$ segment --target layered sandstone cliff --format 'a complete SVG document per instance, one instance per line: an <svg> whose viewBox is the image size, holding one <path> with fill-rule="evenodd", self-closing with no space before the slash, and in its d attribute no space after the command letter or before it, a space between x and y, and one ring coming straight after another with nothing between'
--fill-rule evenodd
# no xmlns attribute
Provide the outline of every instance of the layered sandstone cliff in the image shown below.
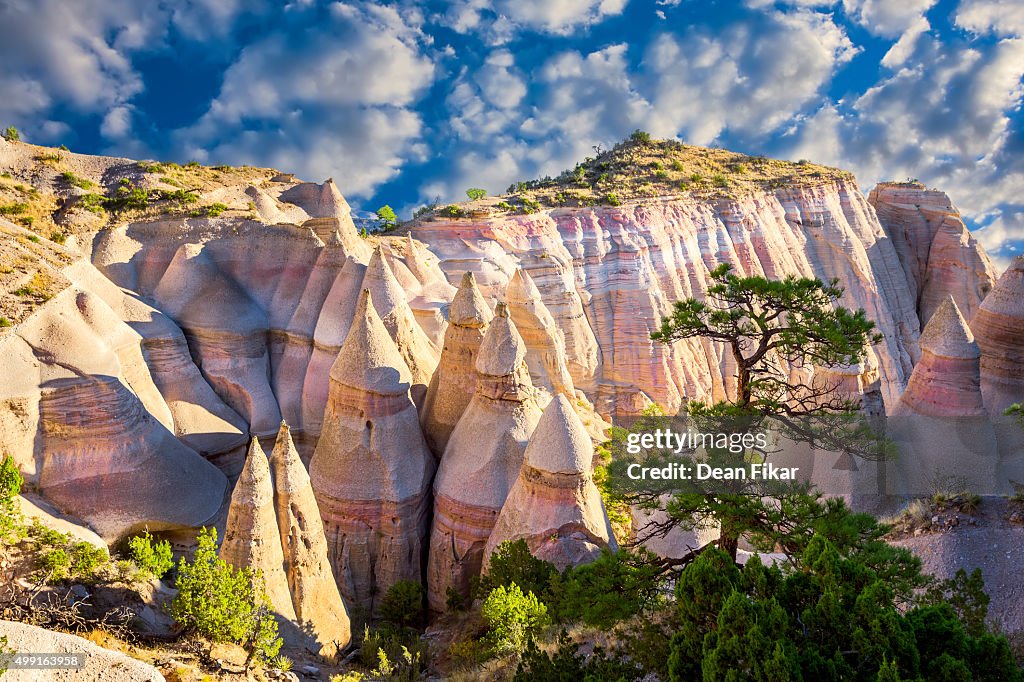
<svg viewBox="0 0 1024 682"><path fill-rule="evenodd" d="M476 391L451 435L441 460L434 483L434 514L427 568L427 590L430 609L444 611L449 589L468 598L471 579L480 574L484 547L511 488L518 476L528 442L541 416L541 407L526 364L526 347L504 305L499 303L476 358Z"/></svg>
<svg viewBox="0 0 1024 682"><path fill-rule="evenodd" d="M374 307L370 291L362 291L353 325L330 373L330 388L322 432L310 465L310 476L321 514L334 575L347 604L371 612L390 587L398 581L421 581L431 502L430 487L436 465L421 433L417 411L411 397L412 374Z"/></svg>
<svg viewBox="0 0 1024 682"><path fill-rule="evenodd" d="M631 201L617 207L554 208L522 216L496 212L487 218L434 218L414 225L413 233L439 255L442 267L452 280L472 270L485 294L500 297L519 268L532 280L565 339L566 364L575 386L587 392L603 415L637 412L650 398L674 412L685 397L722 399L734 389L730 356L713 343L693 340L664 347L648 338L676 299L703 295L709 283L708 273L720 263L730 263L740 272L776 278L789 274L839 279L846 290L842 303L850 307L864 307L885 338L870 351L867 364L858 370L866 386L879 377L885 401L894 406L918 356L917 299L892 240L852 180L834 179L815 185L807 183L725 199L683 195Z"/></svg>
<svg viewBox="0 0 1024 682"><path fill-rule="evenodd" d="M982 352L981 367L981 385L986 407L992 415L999 415L1010 405L1024 401L1024 257L1018 255L1003 273L979 307L971 322L971 328Z"/></svg>

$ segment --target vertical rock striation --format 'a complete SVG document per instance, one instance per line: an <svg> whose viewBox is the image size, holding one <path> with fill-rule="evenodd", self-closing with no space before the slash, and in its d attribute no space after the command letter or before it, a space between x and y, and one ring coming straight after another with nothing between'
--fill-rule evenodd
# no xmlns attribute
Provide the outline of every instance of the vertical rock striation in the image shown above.
<svg viewBox="0 0 1024 682"><path fill-rule="evenodd" d="M597 557L602 547L616 547L601 497L592 477L593 443L566 396L559 394L548 404L529 442L521 471L506 500L484 550L484 570L494 549L503 542L524 539L532 554L555 565L559 570L589 562Z"/></svg>
<svg viewBox="0 0 1024 682"><path fill-rule="evenodd" d="M329 555L339 587L347 603L367 609L370 614L391 585L401 580L421 581L424 551L430 508L430 488L435 466L420 429L417 411L410 396L410 372L376 311L369 291L362 291L353 324L330 373L330 391L321 435L310 465L310 475L326 534Z"/></svg>
<svg viewBox="0 0 1024 682"><path fill-rule="evenodd" d="M512 486L518 476L527 444L541 416L541 411L525 360L526 348L504 305L499 303L475 361L477 375L476 392L451 435L440 464L434 486L434 515L427 572L428 600L432 610L443 612L449 588L467 597L471 579L480 573L484 546Z"/></svg>
<svg viewBox="0 0 1024 682"><path fill-rule="evenodd" d="M1024 401L1024 256L1017 256L1000 277L971 320L971 328L981 350L981 385L986 407L991 415L1000 415L1009 405Z"/></svg>
<svg viewBox="0 0 1024 682"><path fill-rule="evenodd" d="M527 348L526 359L534 384L547 389L554 394L560 393L574 398L575 390L565 360L566 355L564 337L541 298L540 293L530 276L518 268L510 280L506 292L506 301L510 315L523 338Z"/></svg>
<svg viewBox="0 0 1024 682"><path fill-rule="evenodd" d="M331 570L323 525L308 473L293 444L288 426L282 422L271 458L275 488L275 507L292 601L298 622L303 631L315 641L318 654L329 658L336 656L351 640L350 620Z"/></svg>
<svg viewBox="0 0 1024 682"><path fill-rule="evenodd" d="M917 298L918 314L922 327L947 297L951 296L966 319L971 319L995 281L995 270L987 255L966 227L958 211L944 192L926 189L917 183L881 183L870 192L868 200L874 207L881 223L892 240Z"/></svg>
<svg viewBox="0 0 1024 682"><path fill-rule="evenodd" d="M284 569L284 557L274 503L274 491L268 460L257 439L253 437L241 472L232 494L223 541L219 553L221 559L238 568L252 568L262 573L267 594L275 611L280 617L290 620L296 619L287 576Z"/></svg>
<svg viewBox="0 0 1024 682"><path fill-rule="evenodd" d="M920 338L921 358L915 367L901 400L893 414L900 415L915 414L934 417L984 416L985 412L981 389L980 363L981 353L968 326L952 297L948 297L933 314Z"/></svg>
<svg viewBox="0 0 1024 682"><path fill-rule="evenodd" d="M446 447L451 433L470 402L476 390L476 380L475 359L493 315L477 287L473 274L466 272L448 310L448 324L438 366L431 380L424 402L421 419L425 438L433 453L440 459Z"/></svg>

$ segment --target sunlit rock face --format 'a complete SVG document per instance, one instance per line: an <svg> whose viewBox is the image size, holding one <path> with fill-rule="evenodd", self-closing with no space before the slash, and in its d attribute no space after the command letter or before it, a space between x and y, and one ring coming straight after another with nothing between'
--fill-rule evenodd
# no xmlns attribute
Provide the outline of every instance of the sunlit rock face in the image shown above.
<svg viewBox="0 0 1024 682"><path fill-rule="evenodd" d="M239 569L248 567L261 572L267 594L276 613L286 619L295 620L296 616L292 603L274 502L274 491L268 459L255 436L251 442L245 463L232 494L224 536L219 552L220 558Z"/></svg>
<svg viewBox="0 0 1024 682"><path fill-rule="evenodd" d="M531 437L519 475L506 500L484 549L484 571L492 554L502 542L524 539L532 554L554 564L559 570L593 561L604 547L615 547L614 537L598 490L592 478L593 443L568 399L559 393L548 405Z"/></svg>
<svg viewBox="0 0 1024 682"><path fill-rule="evenodd" d="M411 398L411 372L376 311L369 291L362 291L353 325L330 373L330 389L321 436L310 464L310 475L323 522L332 568L347 605L372 613L389 588L398 581L421 581L431 502L430 487L436 464L420 430L418 413Z"/></svg>
<svg viewBox="0 0 1024 682"><path fill-rule="evenodd" d="M434 514L427 571L428 600L431 610L444 611L449 588L467 598L471 579L480 574L484 546L521 468L527 444L541 416L541 408L526 363L526 347L503 305L499 303L476 358L476 392L452 433L442 457L434 484Z"/></svg>
<svg viewBox="0 0 1024 682"><path fill-rule="evenodd" d="M921 357L914 370L894 415L916 414L937 417L981 416L986 413L982 396L980 366L981 353L967 324L953 299L949 297L942 303L929 320L920 339Z"/></svg>
<svg viewBox="0 0 1024 682"><path fill-rule="evenodd" d="M526 359L535 385L545 388L554 394L560 393L572 398L576 392L567 367L564 334L558 327L543 301L538 290L529 275L518 268L509 282L505 295L505 299L509 312L525 342L527 349Z"/></svg>
<svg viewBox="0 0 1024 682"><path fill-rule="evenodd" d="M351 642L351 624L332 572L323 524L307 471L296 450L287 425L282 422L271 458L275 490L274 501L284 558L284 563L297 623L302 631L311 641L311 650L319 655L334 658Z"/></svg>
<svg viewBox="0 0 1024 682"><path fill-rule="evenodd" d="M474 395L476 388L475 360L481 344L493 315L477 286L472 273L466 273L448 309L448 325L445 333L438 367L431 380L424 403L421 422L428 445L438 458L443 454L452 431Z"/></svg>
<svg viewBox="0 0 1024 682"><path fill-rule="evenodd" d="M970 320L995 282L995 270L987 255L966 227L958 211L944 192L927 189L921 185L906 183L884 183L875 187L869 195L869 201L875 209L882 225L890 237L903 264L911 288L918 300L917 308L922 328L947 297L952 297L964 317Z"/></svg>
<svg viewBox="0 0 1024 682"><path fill-rule="evenodd" d="M981 387L987 409L993 415L1000 415L1010 405L1024 401L1024 257L1017 256L1000 277L971 320L971 329L981 350Z"/></svg>
<svg viewBox="0 0 1024 682"><path fill-rule="evenodd" d="M687 398L724 399L734 391L734 368L728 354L711 342L692 340L664 346L649 339L676 299L705 295L711 269L728 262L742 273L777 278L790 274L830 279L837 276L846 291L840 303L853 308L864 308L885 339L871 350L862 372L877 374L885 401L894 406L918 356L917 296L894 244L853 181L831 180L816 186L792 187L730 199L711 199L689 196L649 199L616 207L547 210L528 215L505 215L460 219L436 218L413 226L414 236L428 244L452 281L471 270L486 296L501 297L518 268L528 275L565 339L566 363L575 387L587 391L601 414L630 414L654 400L672 412Z"/></svg>

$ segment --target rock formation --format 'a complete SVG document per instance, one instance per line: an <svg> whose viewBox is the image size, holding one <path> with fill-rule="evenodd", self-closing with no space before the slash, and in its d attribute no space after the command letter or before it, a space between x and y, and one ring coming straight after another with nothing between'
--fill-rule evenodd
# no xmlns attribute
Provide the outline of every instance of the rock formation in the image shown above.
<svg viewBox="0 0 1024 682"><path fill-rule="evenodd" d="M212 386L225 401L247 420L253 433L272 434L281 418L277 402L269 383L270 369L267 335L269 325L266 315L247 294L222 272L201 245L185 244L178 250L154 291L154 295L161 307L183 328L193 354L198 358L201 370Z"/></svg>
<svg viewBox="0 0 1024 682"><path fill-rule="evenodd" d="M285 619L292 620L296 618L284 565L284 558L274 503L274 489L268 460L257 439L253 436L243 468L232 494L223 540L219 552L220 558L239 569L247 567L261 571L267 594L276 613Z"/></svg>
<svg viewBox="0 0 1024 682"><path fill-rule="evenodd" d="M287 424L282 422L271 458L275 490L275 508L292 602L300 627L316 641L316 653L329 658L337 655L351 640L350 620L331 571L322 521L308 474L293 444Z"/></svg>
<svg viewBox="0 0 1024 682"><path fill-rule="evenodd" d="M467 597L471 578L479 574L483 559L483 549L512 486L519 474L527 444L541 416L541 411L525 360L526 348L504 305L499 303L475 361L477 375L476 392L452 433L439 466L434 485L434 515L427 572L428 597L431 610L443 612L449 587Z"/></svg>
<svg viewBox="0 0 1024 682"><path fill-rule="evenodd" d="M874 207L881 223L893 242L918 300L917 308L922 327L948 296L952 296L964 316L970 320L995 281L995 271L990 259L964 224L958 211L944 192L926 189L917 183L881 183L871 191L868 200Z"/></svg>
<svg viewBox="0 0 1024 682"><path fill-rule="evenodd" d="M363 281L363 288L369 291L375 308L411 372L413 397L417 405L422 405L430 379L439 361L439 352L436 346L416 322L414 314L408 304L405 294L378 246L370 259Z"/></svg>
<svg viewBox="0 0 1024 682"><path fill-rule="evenodd" d="M466 272L463 277L461 284L448 309L448 324L438 366L433 376L424 401L421 420L426 441L434 454L440 459L446 447L451 433L474 395L476 388L475 358L493 315L483 298L476 284L473 274Z"/></svg>
<svg viewBox="0 0 1024 682"><path fill-rule="evenodd" d="M915 414L936 417L953 417L980 416L986 414L981 392L980 361L981 354L972 334L951 295L939 307L931 317L920 339L921 357L914 369L905 391L893 415Z"/></svg>
<svg viewBox="0 0 1024 682"><path fill-rule="evenodd" d="M842 305L865 309L885 339L869 351L869 367L877 367L885 402L895 406L918 354L917 289L911 287L896 249L853 180L835 179L815 186L797 185L714 203L692 196L624 202L623 206L550 210L527 215L456 218L438 216L412 226L413 234L436 253L450 278L473 270L485 296L500 296L516 269L521 267L535 283L543 301L565 336L567 363L575 387L586 392L601 415L628 414L651 399L673 413L685 398L725 399L735 388L730 356L715 344L693 340L666 346L648 338L677 299L703 295L709 283L708 272L720 263L731 263L738 272L775 278L789 274L840 279L845 289Z"/></svg>
<svg viewBox="0 0 1024 682"><path fill-rule="evenodd" d="M390 267L406 294L408 301L417 321L432 342L439 348L442 344L447 323L445 312L456 291L438 267L436 257L420 243L415 241L410 234L406 236L403 253L399 256L393 243L386 253Z"/></svg>
<svg viewBox="0 0 1024 682"><path fill-rule="evenodd" d="M403 358L376 311L369 291L362 291L350 331L330 372L330 388L322 432L310 465L310 476L323 522L331 564L346 603L372 611L391 585L402 580L421 581L430 509L430 486L436 464L421 434L417 411L410 396L411 376Z"/></svg>
<svg viewBox="0 0 1024 682"><path fill-rule="evenodd" d="M533 555L552 563L560 570L596 559L602 547L616 546L600 495L592 477L593 443L568 399L560 393L548 404L529 442L521 471L506 500L484 550L484 571L492 553L503 542L524 539Z"/></svg>
<svg viewBox="0 0 1024 682"><path fill-rule="evenodd" d="M510 315L523 338L527 348L526 359L534 384L545 388L552 392L574 397L575 390L565 362L566 357L564 336L541 299L540 293L529 275L517 268L508 284L505 299Z"/></svg>
<svg viewBox="0 0 1024 682"><path fill-rule="evenodd" d="M971 322L971 328L981 350L981 387L986 407L991 415L1000 415L1009 405L1024 401L1024 256L1017 256L1003 273L979 307Z"/></svg>

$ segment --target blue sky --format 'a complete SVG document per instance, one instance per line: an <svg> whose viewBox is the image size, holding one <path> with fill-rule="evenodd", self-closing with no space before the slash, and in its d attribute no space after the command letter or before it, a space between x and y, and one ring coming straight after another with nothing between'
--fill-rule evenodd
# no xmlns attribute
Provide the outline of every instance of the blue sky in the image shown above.
<svg viewBox="0 0 1024 682"><path fill-rule="evenodd" d="M852 169L866 191L878 180L914 177L950 193L989 250L1005 261L1024 238L1024 0L496 0L361 2L194 0L171 3L140 0L2 0L0 9L0 123L16 125L31 142L66 145L78 151L157 159L274 166L312 180L333 176L355 207L371 210L388 202L405 215L425 200L457 200L470 185L500 193L511 181L555 173L639 127L659 136L794 159L804 158Z"/></svg>

